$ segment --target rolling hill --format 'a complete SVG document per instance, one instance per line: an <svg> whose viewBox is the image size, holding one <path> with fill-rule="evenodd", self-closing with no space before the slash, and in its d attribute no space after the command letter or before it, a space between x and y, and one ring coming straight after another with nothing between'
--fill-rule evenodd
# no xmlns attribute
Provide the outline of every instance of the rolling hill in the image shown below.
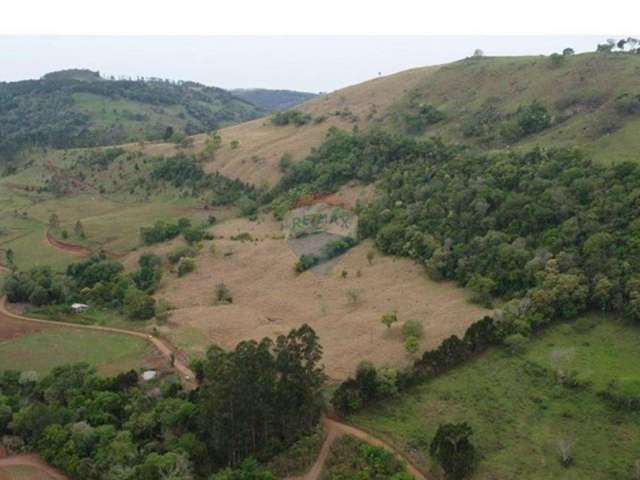
<svg viewBox="0 0 640 480"><path fill-rule="evenodd" d="M438 136L449 142L464 144L474 149L493 150L527 147L538 144L545 146L578 146L598 162L609 163L638 159L640 148L640 89L636 81L640 68L640 55L620 53L591 53L562 57L558 63L549 57L495 57L469 58L446 65L414 69L375 79L315 98L295 108L311 117L311 122L301 126L290 125L276 126L267 117L221 129L223 146L204 168L249 182L274 184L282 174L278 166L281 156L288 152L294 162L302 160L312 148L321 144L330 126L348 130L378 125L419 137ZM512 130L518 119L518 109L526 108L535 102L541 104L548 112L549 122L542 130L523 135ZM421 122L421 115L427 117L431 107L442 113L443 119L415 131L408 128L407 119ZM155 145L150 147L161 153L166 147ZM203 138L195 138L196 149L204 142ZM238 141L237 148L229 147L233 140Z"/></svg>
<svg viewBox="0 0 640 480"><path fill-rule="evenodd" d="M177 133L189 135L252 119L265 113L262 109L221 89L190 82L172 82L156 79L120 80L102 78L97 72L76 69L50 73L38 80L30 80L0 84L0 152L6 156L26 146L42 146L62 148L109 145L133 141L166 139Z"/></svg>

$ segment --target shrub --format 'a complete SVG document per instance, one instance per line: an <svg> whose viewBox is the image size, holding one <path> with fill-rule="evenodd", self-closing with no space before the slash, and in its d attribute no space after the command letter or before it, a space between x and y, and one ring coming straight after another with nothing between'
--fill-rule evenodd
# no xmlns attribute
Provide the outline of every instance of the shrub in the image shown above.
<svg viewBox="0 0 640 480"><path fill-rule="evenodd" d="M298 126L302 126L312 121L312 115L304 113L298 110L287 110L289 111L277 112L271 116L271 121L274 125L281 126L285 126L291 124Z"/></svg>
<svg viewBox="0 0 640 480"><path fill-rule="evenodd" d="M216 285L214 295L214 304L218 305L223 304L228 304L233 303L233 299L232 295L230 291L224 282L220 282L220 283Z"/></svg>
<svg viewBox="0 0 640 480"><path fill-rule="evenodd" d="M197 227L189 227L183 230L183 235L185 240L190 244L192 244L201 241L205 236L205 231L203 227L199 226Z"/></svg>
<svg viewBox="0 0 640 480"><path fill-rule="evenodd" d="M195 270L195 262L193 258L189 257L182 257L179 261L177 267L177 272L180 277L185 275Z"/></svg>
<svg viewBox="0 0 640 480"><path fill-rule="evenodd" d="M419 340L416 336L410 335L409 336L405 336L404 345L405 345L405 349L408 353L413 354L417 352L419 347Z"/></svg>
<svg viewBox="0 0 640 480"><path fill-rule="evenodd" d="M169 318L171 314L170 312L172 308L170 304L165 299L161 299L157 301L155 308L155 317L159 323L165 323Z"/></svg>
<svg viewBox="0 0 640 480"><path fill-rule="evenodd" d="M197 254L196 250L192 247L187 246L183 245L179 245L174 248L174 250L167 255L168 260L173 264L178 263L182 258L187 257L193 258Z"/></svg>
<svg viewBox="0 0 640 480"><path fill-rule="evenodd" d="M516 114L517 122L523 133L526 135L537 133L549 127L551 123L551 117L544 105L536 100L530 104L519 108Z"/></svg>
<svg viewBox="0 0 640 480"><path fill-rule="evenodd" d="M249 217L256 215L257 211L257 202L253 199L247 196L243 196L238 202L238 206L240 210L241 215Z"/></svg>
<svg viewBox="0 0 640 480"><path fill-rule="evenodd" d="M141 237L144 244L149 245L166 241L174 238L178 236L180 232L178 225L162 221L158 221L151 227L141 227Z"/></svg>
<svg viewBox="0 0 640 480"><path fill-rule="evenodd" d="M507 349L511 354L515 355L519 355L523 353L528 342L528 338L523 335L519 333L515 333L504 338L504 343Z"/></svg>
<svg viewBox="0 0 640 480"><path fill-rule="evenodd" d="M395 323L398 321L397 314L395 311L394 312L390 312L383 315L381 321L387 328L389 328Z"/></svg>
<svg viewBox="0 0 640 480"><path fill-rule="evenodd" d="M320 259L318 256L312 255L302 255L296 263L293 270L297 273L301 273L311 268L319 263Z"/></svg>
<svg viewBox="0 0 640 480"><path fill-rule="evenodd" d="M471 289L473 293L471 300L475 303L477 303L487 308L491 308L493 304L492 294L495 290L496 284L492 279L478 274L473 274L466 286Z"/></svg>
<svg viewBox="0 0 640 480"><path fill-rule="evenodd" d="M407 320L402 327L402 333L404 338L410 337L414 337L418 339L422 337L424 331L422 322L415 320Z"/></svg>

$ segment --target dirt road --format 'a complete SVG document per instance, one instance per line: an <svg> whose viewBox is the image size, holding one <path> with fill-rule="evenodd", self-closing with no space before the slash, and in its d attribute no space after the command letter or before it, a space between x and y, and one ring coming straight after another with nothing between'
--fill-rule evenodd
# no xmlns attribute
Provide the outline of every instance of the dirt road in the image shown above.
<svg viewBox="0 0 640 480"><path fill-rule="evenodd" d="M166 358L170 361L172 357L172 353L175 354L174 364L174 368L182 378L187 387L194 387L194 383L195 375L183 361L179 357L179 352L175 350L172 346L158 338L146 333L118 328L90 325L83 325L65 322L52 321L32 318L14 313L7 309L5 296L0 299L0 321L2 321L3 317L11 319L53 326L92 330L102 332L116 333L141 338L149 342Z"/></svg>
<svg viewBox="0 0 640 480"><path fill-rule="evenodd" d="M399 459L406 463L406 469L416 480L432 480L427 476L389 444L375 437L367 432L350 425L325 417L323 420L323 426L326 437L319 454L314 464L308 472L301 476L288 478L288 480L320 480L326 460L332 445L338 438L346 434L353 436L372 445L380 447L390 451Z"/></svg>
<svg viewBox="0 0 640 480"><path fill-rule="evenodd" d="M38 455L32 454L25 454L21 455L16 455L4 458L0 458L0 467L26 466L33 467L43 473L43 475L37 477L42 480L70 480L69 478L56 469L52 467L42 460Z"/></svg>
<svg viewBox="0 0 640 480"><path fill-rule="evenodd" d="M67 243L56 239L51 235L49 230L47 229L45 233L45 243L53 248L75 255L82 256L89 256L92 252L90 249L84 246Z"/></svg>

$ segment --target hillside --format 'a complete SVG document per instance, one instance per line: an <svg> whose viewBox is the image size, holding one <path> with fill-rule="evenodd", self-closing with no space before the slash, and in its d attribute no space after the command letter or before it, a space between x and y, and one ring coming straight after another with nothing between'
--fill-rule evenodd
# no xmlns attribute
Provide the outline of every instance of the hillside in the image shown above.
<svg viewBox="0 0 640 480"><path fill-rule="evenodd" d="M253 89L237 89L229 90L232 94L249 102L267 111L275 111L286 110L315 97L314 93L294 91L290 90L282 90L262 89L257 88Z"/></svg>
<svg viewBox="0 0 640 480"><path fill-rule="evenodd" d="M108 145L141 140L156 140L176 134L193 134L252 119L263 113L261 109L246 101L236 97L224 90L191 82L177 83L160 80L117 80L101 78L98 73L85 70L68 70L47 74L42 79L5 83L0 83L0 153L8 155L28 146L44 146L63 148Z"/></svg>
<svg viewBox="0 0 640 480"><path fill-rule="evenodd" d="M255 184L273 184L283 175L278 165L283 154L289 154L293 162L300 161L315 147L321 144L330 126L348 130L376 125L420 137L439 136L449 142L459 143L481 150L528 147L537 144L551 146L578 146L599 162L609 163L637 159L640 143L640 90L637 86L637 75L640 70L640 55L617 53L591 53L561 57L560 61L547 57L493 57L469 58L446 65L414 69L375 79L317 97L298 106L294 109L309 115L310 121L303 125L274 125L268 117L221 129L222 146L206 166L206 171L214 171ZM532 104L544 106L549 122L527 132L520 130L518 109L526 111ZM173 152L173 145L149 145L148 152L156 154ZM195 152L202 148L204 137L195 137Z"/></svg>

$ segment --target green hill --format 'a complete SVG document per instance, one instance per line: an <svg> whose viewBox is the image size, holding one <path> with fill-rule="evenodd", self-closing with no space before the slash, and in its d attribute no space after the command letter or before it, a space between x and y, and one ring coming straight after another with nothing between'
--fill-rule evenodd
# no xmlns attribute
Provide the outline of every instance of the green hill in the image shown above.
<svg viewBox="0 0 640 480"><path fill-rule="evenodd" d="M313 93L288 90L282 90L260 89L237 89L231 90L232 94L268 111L279 111L288 109L313 98L317 96Z"/></svg>
<svg viewBox="0 0 640 480"><path fill-rule="evenodd" d="M48 74L41 79L0 84L0 154L9 155L27 146L46 146L62 148L108 145L140 140L153 140L170 137L172 133L193 134L252 119L265 113L262 109L221 89L190 82L172 82L161 80L118 80L101 78L98 73L86 70L67 70Z"/></svg>
<svg viewBox="0 0 640 480"><path fill-rule="evenodd" d="M507 148L537 144L559 146L580 146L596 160L609 163L625 160L637 160L640 149L640 87L638 83L640 68L640 55L628 53L589 53L591 54L524 57L490 57L470 58L442 66L402 96L387 113L386 121L407 133L429 136L440 136L445 140L490 149ZM535 119L536 112L548 118Z"/></svg>

